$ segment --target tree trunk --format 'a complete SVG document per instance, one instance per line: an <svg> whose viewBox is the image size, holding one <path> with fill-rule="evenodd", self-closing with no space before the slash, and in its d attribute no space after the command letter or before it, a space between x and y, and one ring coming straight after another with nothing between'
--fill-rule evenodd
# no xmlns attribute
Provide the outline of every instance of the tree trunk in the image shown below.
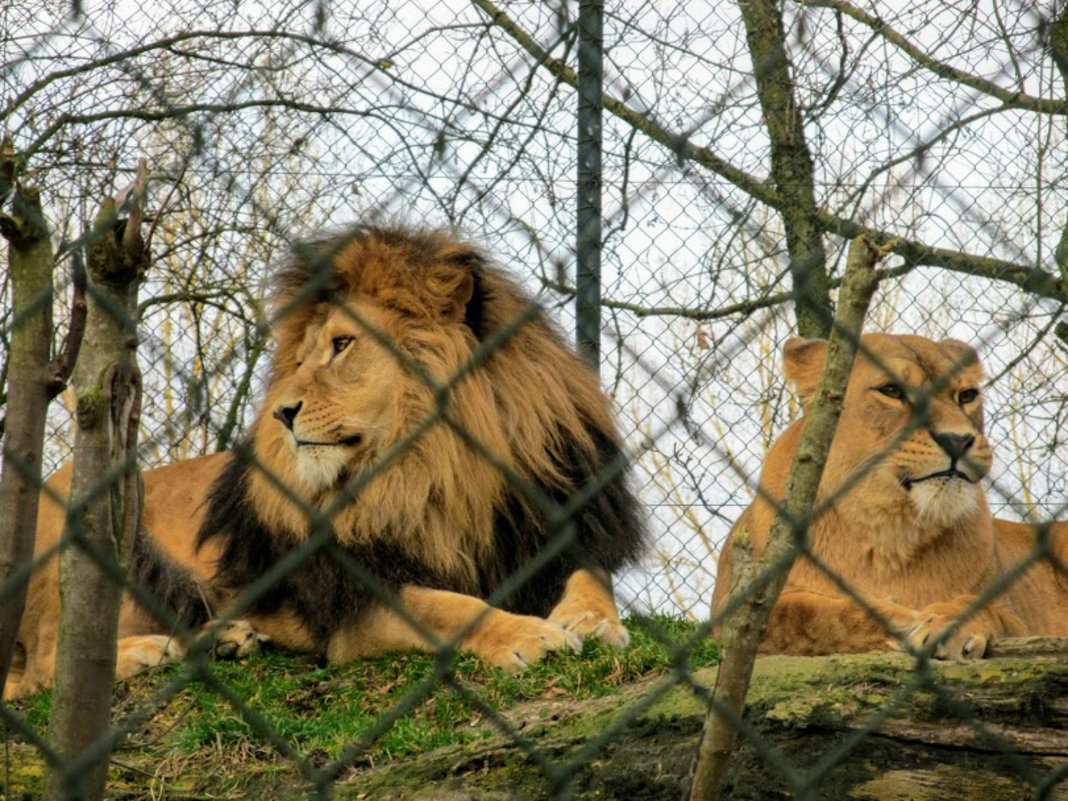
<svg viewBox="0 0 1068 801"><path fill-rule="evenodd" d="M746 30L747 42L754 69L758 96L771 146L771 176L783 200L779 210L783 220L793 288L798 331L801 336L826 338L830 331L832 313L824 247L815 198L813 161L805 139L803 122L790 73L782 17L776 0L740 0L739 4Z"/></svg>
<svg viewBox="0 0 1068 801"><path fill-rule="evenodd" d="M826 362L799 447L790 468L786 493L758 561L748 558L747 538L735 538L736 571L732 579L726 609L733 610L723 619L721 644L723 658L695 761L690 797L693 801L720 798L719 790L725 777L756 656L769 619L806 532L816 494L841 412L846 388L871 298L877 285L875 265L888 252L861 236L851 242L837 310L828 345Z"/></svg>
<svg viewBox="0 0 1068 801"><path fill-rule="evenodd" d="M10 139L5 137L0 155L0 201L14 189L11 215L0 215L0 231L9 242L9 267L12 290L13 325L9 361L7 401L0 486L0 685L2 689L11 665L18 628L25 605L28 569L33 552L41 478L46 409L52 396L49 363L52 335L51 311L53 255L49 234L36 189L14 185L14 154Z"/></svg>
<svg viewBox="0 0 1068 801"><path fill-rule="evenodd" d="M65 536L69 541L60 556L61 595L62 599L55 682L50 723L54 745L63 757L63 764L47 773L45 797L53 801L63 798L97 799L103 796L113 735L109 728L116 649L117 621L125 564L139 517L140 495L136 459L136 441L140 401L140 377L136 364L136 292L146 259L139 233L140 215L137 210L124 225L116 219L114 202L108 201L99 214L88 258L88 312L84 345L75 370L77 426L71 496Z"/></svg>

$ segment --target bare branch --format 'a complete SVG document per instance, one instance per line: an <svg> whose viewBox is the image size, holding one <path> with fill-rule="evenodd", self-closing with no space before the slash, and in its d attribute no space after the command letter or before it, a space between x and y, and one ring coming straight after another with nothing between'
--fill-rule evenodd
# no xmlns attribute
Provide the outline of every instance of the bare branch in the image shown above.
<svg viewBox="0 0 1068 801"><path fill-rule="evenodd" d="M53 360L51 381L49 389L50 398L54 398L66 388L77 360L84 334L87 315L86 288L86 275L82 248L75 248L71 254L72 272L72 291L70 317L67 334L59 356Z"/></svg>
<svg viewBox="0 0 1068 801"><path fill-rule="evenodd" d="M1005 89L992 82L954 67L932 57L884 21L843 0L795 0L801 6L833 9L861 23L905 53L915 62L939 77L970 87L1001 102L1008 107L1045 114L1063 115L1068 114L1068 100L1053 100L1029 95L1021 91Z"/></svg>
<svg viewBox="0 0 1068 801"><path fill-rule="evenodd" d="M931 246L890 232L866 226L823 209L817 209L814 216L825 232L852 239L863 234L878 242L898 240L893 252L901 256L909 267L932 266L1009 283L1035 294L1060 301L1068 300L1068 285L1038 267ZM737 168L708 148L693 144L685 137L672 133L649 116L630 108L623 102L605 92L603 98L604 108L653 140L673 150L681 160L691 161L716 173L759 201L779 211L783 209L787 201L777 189ZM563 62L554 58L504 12L489 0L472 0L494 23L507 33L557 79L577 88L577 74ZM1068 104L1062 104L1067 112Z"/></svg>

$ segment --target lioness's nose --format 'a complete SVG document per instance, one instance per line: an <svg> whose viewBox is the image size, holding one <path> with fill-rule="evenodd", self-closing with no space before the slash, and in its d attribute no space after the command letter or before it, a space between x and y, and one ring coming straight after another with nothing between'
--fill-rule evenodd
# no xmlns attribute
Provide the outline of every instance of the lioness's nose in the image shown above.
<svg viewBox="0 0 1068 801"><path fill-rule="evenodd" d="M932 437L936 442L949 457L955 461L964 456L970 449L975 441L974 435L968 434L956 434L936 433L932 432Z"/></svg>
<svg viewBox="0 0 1068 801"><path fill-rule="evenodd" d="M292 430L294 421L302 406L302 401L290 406L279 406L273 413L273 417L282 422L288 429Z"/></svg>

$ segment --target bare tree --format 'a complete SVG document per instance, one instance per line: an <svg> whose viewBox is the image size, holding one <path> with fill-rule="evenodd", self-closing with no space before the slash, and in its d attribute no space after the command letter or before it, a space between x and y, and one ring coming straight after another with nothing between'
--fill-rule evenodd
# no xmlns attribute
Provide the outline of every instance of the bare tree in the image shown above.
<svg viewBox="0 0 1068 801"><path fill-rule="evenodd" d="M61 605L56 663L56 675L50 723L54 743L64 760L49 771L45 796L50 799L103 797L110 752L110 740L101 734L109 730L119 608L123 584L123 567L128 563L140 516L140 480L135 456L140 412L141 379L135 358L137 289L147 266L147 252L140 234L145 178L143 172L132 191L133 206L128 219L119 219L115 199L104 202L92 233L87 262L88 312L84 348L74 370L78 428L75 444L70 504L60 559Z"/></svg>
<svg viewBox="0 0 1068 801"><path fill-rule="evenodd" d="M3 469L0 484L0 587L12 582L16 585L0 607L0 687L7 676L25 603L27 574L16 578L16 572L26 573L33 553L45 428L45 416L53 381L50 360L52 340L52 253L50 237L36 189L15 184L15 155L12 140L5 136L0 153L0 201L14 194L11 214L0 215L0 231L9 242L9 278L11 283L13 316L3 443Z"/></svg>

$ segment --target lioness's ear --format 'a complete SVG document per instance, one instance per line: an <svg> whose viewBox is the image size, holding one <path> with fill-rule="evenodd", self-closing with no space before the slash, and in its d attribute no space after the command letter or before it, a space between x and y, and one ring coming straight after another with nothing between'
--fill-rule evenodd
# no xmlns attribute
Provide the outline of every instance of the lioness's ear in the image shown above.
<svg viewBox="0 0 1068 801"><path fill-rule="evenodd" d="M940 341L939 345L947 351L956 362L962 367L967 367L973 365L980 365L978 354L976 350L968 344L959 340L946 338Z"/></svg>
<svg viewBox="0 0 1068 801"><path fill-rule="evenodd" d="M814 394L822 372L827 350L827 341L822 339L792 338L785 343L783 355L786 379L794 385L803 405L807 405Z"/></svg>
<svg viewBox="0 0 1068 801"><path fill-rule="evenodd" d="M468 305L475 291L475 280L472 272L463 266L443 265L429 271L426 277L426 290L445 322L456 322L463 319Z"/></svg>

